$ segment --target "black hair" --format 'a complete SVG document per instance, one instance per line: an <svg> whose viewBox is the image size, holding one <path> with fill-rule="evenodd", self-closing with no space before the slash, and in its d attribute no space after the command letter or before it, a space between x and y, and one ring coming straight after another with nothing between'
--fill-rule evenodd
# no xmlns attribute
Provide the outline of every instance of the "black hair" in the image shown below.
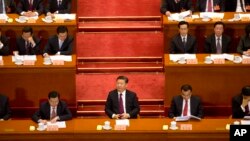
<svg viewBox="0 0 250 141"><path fill-rule="evenodd" d="M129 80L128 79L126 76L118 76L116 80L116 81L119 80L124 80L126 84L127 83L128 83Z"/></svg>
<svg viewBox="0 0 250 141"><path fill-rule="evenodd" d="M60 98L60 94L56 91L51 91L50 93L49 91L48 98L48 99L52 98L56 98L56 97Z"/></svg>
<svg viewBox="0 0 250 141"><path fill-rule="evenodd" d="M224 29L225 25L223 22L219 21L218 21L214 23L214 27L216 27L216 25L222 25Z"/></svg>
<svg viewBox="0 0 250 141"><path fill-rule="evenodd" d="M68 30L66 26L58 26L57 29L57 34L62 33L63 33L67 32L68 34Z"/></svg>
<svg viewBox="0 0 250 141"><path fill-rule="evenodd" d="M192 89L191 85L187 84L185 84L181 86L181 90L186 91L190 90L191 92L192 90Z"/></svg>
<svg viewBox="0 0 250 141"><path fill-rule="evenodd" d="M33 33L33 29L29 26L25 26L24 28L23 26L22 33L29 33L29 31L32 35Z"/></svg>
<svg viewBox="0 0 250 141"><path fill-rule="evenodd" d="M246 86L242 88L241 94L245 96L250 96L250 86Z"/></svg>
<svg viewBox="0 0 250 141"><path fill-rule="evenodd" d="M187 25L187 27L189 27L189 23L185 21L181 21L178 23L178 27L179 29L181 25Z"/></svg>

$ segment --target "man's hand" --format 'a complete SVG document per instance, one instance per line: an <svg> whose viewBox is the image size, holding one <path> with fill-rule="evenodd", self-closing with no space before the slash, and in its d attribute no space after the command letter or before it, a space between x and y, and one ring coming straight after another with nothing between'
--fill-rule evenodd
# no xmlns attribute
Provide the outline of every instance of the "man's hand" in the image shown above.
<svg viewBox="0 0 250 141"><path fill-rule="evenodd" d="M165 15L168 16L172 15L171 14L171 12L170 11L166 11Z"/></svg>
<svg viewBox="0 0 250 141"><path fill-rule="evenodd" d="M130 118L130 115L126 113L124 113L120 115L121 120L122 119L126 119Z"/></svg>
<svg viewBox="0 0 250 141"><path fill-rule="evenodd" d="M57 115L56 117L50 120L51 123L55 123L59 118Z"/></svg>
<svg viewBox="0 0 250 141"><path fill-rule="evenodd" d="M221 6L218 5L214 6L214 11L220 11L220 7Z"/></svg>

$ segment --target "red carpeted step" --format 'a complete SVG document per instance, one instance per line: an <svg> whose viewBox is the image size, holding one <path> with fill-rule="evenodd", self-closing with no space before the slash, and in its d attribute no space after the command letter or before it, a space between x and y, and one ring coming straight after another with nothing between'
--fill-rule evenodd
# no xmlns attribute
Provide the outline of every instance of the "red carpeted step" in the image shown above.
<svg viewBox="0 0 250 141"><path fill-rule="evenodd" d="M88 32L89 31L93 32L96 31L129 31L160 31L162 30L161 21L101 21L95 22L97 21L92 21L90 22L79 22L78 27L78 31L80 32L84 31Z"/></svg>

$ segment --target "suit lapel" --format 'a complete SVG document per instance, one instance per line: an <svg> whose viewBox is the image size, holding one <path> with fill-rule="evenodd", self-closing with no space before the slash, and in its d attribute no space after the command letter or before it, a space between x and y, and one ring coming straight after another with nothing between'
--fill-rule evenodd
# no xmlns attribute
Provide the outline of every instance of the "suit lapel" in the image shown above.
<svg viewBox="0 0 250 141"><path fill-rule="evenodd" d="M179 99L177 104L181 106L176 106L179 108L177 109L180 114L181 117L182 112L183 102L183 98L180 96L179 95Z"/></svg>
<svg viewBox="0 0 250 141"><path fill-rule="evenodd" d="M60 51L59 44L59 38L57 37L55 41L56 41L55 46L56 44L56 50Z"/></svg>
<svg viewBox="0 0 250 141"><path fill-rule="evenodd" d="M118 107L113 109L115 110L115 113L119 113L119 102L118 95L118 91L116 91L116 93L114 97L114 106L113 107L115 107L116 104L117 106Z"/></svg>
<svg viewBox="0 0 250 141"><path fill-rule="evenodd" d="M177 39L177 42L178 46L177 47L183 52L185 52L185 50L182 40L180 33Z"/></svg>
<svg viewBox="0 0 250 141"><path fill-rule="evenodd" d="M225 39L223 35L222 36L222 53L225 52L226 52L226 46L225 48L226 43L226 39L225 41L226 37Z"/></svg>
<svg viewBox="0 0 250 141"><path fill-rule="evenodd" d="M215 34L213 34L212 39L212 43L211 41L212 45L211 48L212 46L211 50L212 48L212 53L216 53L216 43Z"/></svg>

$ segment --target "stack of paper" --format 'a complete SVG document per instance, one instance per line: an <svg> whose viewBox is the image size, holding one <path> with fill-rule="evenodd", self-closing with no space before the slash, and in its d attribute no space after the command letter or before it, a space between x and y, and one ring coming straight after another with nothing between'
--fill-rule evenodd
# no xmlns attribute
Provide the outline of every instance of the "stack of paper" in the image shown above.
<svg viewBox="0 0 250 141"><path fill-rule="evenodd" d="M129 120L127 119L123 119L119 120L116 120L116 125L122 125L129 126L130 124Z"/></svg>
<svg viewBox="0 0 250 141"><path fill-rule="evenodd" d="M214 18L223 19L224 17L224 13L210 12L201 12L200 15L200 17L204 19L208 18L212 19L210 18Z"/></svg>
<svg viewBox="0 0 250 141"><path fill-rule="evenodd" d="M191 115L189 116L182 116L176 117L175 121L187 121L191 119L201 120L202 119L196 116Z"/></svg>
<svg viewBox="0 0 250 141"><path fill-rule="evenodd" d="M50 56L52 62L53 61L58 60L62 60L67 62L71 62L72 60L72 56L70 55L56 55L54 56Z"/></svg>
<svg viewBox="0 0 250 141"><path fill-rule="evenodd" d="M55 19L59 19L68 20L75 20L76 18L76 14L55 14Z"/></svg>
<svg viewBox="0 0 250 141"><path fill-rule="evenodd" d="M168 18L168 20L181 21L183 21L185 17L189 16L190 14L191 16L191 11L189 10L184 12L171 14Z"/></svg>
<svg viewBox="0 0 250 141"><path fill-rule="evenodd" d="M180 60L182 58L186 59L184 60L189 59L196 59L196 54L169 54L169 56L170 60L175 62Z"/></svg>

